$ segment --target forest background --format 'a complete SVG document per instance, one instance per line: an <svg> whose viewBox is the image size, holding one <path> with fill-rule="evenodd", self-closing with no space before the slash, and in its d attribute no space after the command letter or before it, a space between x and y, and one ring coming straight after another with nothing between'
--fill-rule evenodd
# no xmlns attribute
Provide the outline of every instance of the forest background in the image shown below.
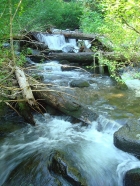
<svg viewBox="0 0 140 186"><path fill-rule="evenodd" d="M0 81L0 87L7 87L12 84L8 78L13 75L14 70L14 66L23 66L26 61L25 59L26 53L25 51L21 52L19 56L15 55L15 51L14 38L16 39L25 33L32 31L45 31L51 28L68 29L72 30L79 29L83 32L86 33L98 34L104 36L103 38L110 42L114 51L123 54L127 59L127 61L121 63L122 68L125 64L133 66L136 64L139 65L139 60L135 60L134 56L139 55L140 39L140 2L136 0L79 0L34 0L1 0L0 13ZM112 71L117 68L116 63L117 62L106 59L102 59L102 63L107 65L111 67ZM8 50L4 45L10 41L10 46ZM98 52L95 46L92 50ZM1 91L1 98L5 94ZM138 72L137 76L139 79L140 75ZM130 60L132 55L134 60ZM7 92L10 90L5 88ZM120 63L119 66L120 69Z"/></svg>

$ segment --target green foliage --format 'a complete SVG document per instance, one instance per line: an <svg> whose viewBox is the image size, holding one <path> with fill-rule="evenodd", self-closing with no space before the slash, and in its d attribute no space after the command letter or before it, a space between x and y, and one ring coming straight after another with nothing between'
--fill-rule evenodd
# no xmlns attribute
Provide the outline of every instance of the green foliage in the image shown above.
<svg viewBox="0 0 140 186"><path fill-rule="evenodd" d="M45 30L49 27L55 27L64 29L67 28L74 29L78 27L79 27L79 18L81 14L81 9L78 3L72 3L74 2L66 3L60 0L45 0L42 2L39 1L32 3L32 9L27 8L19 15L18 22L20 25L20 27L28 30L38 30L47 31Z"/></svg>
<svg viewBox="0 0 140 186"><path fill-rule="evenodd" d="M94 2L86 1L88 2L88 6L83 8L83 14L81 18L81 25L82 29L86 32L94 33L98 33L106 35L114 44L114 49L117 51L125 52L126 50L129 54L129 52L138 49L140 45L138 41L139 36L140 32L139 33L140 27L140 3L136 0L132 0L128 1L122 0L117 1L113 0L105 0L101 1L92 1Z"/></svg>
<svg viewBox="0 0 140 186"><path fill-rule="evenodd" d="M130 1L120 0L117 1L113 0L93 0L95 1L85 0L86 1L80 0L83 4L83 14L81 17L81 28L82 28L84 32L91 33L97 33L105 36L108 40L112 42L113 49L116 53L120 53L128 59L127 63L130 63L130 58L132 58L136 52L139 52L140 42L140 8L140 2L137 0L128 0ZM126 63L119 64L119 67L116 62L106 59L101 58L103 64L108 66L112 77L113 77L118 81L122 81L116 73L116 70L121 67L126 65L124 64Z"/></svg>
<svg viewBox="0 0 140 186"><path fill-rule="evenodd" d="M80 16L82 13L81 8L80 8L78 3L76 3L70 2L72 3L67 3L63 4L63 8L61 14L62 20L64 21L61 21L57 27L60 28L64 29L68 28L72 30L73 29L79 28L80 24L80 19L79 21Z"/></svg>
<svg viewBox="0 0 140 186"><path fill-rule="evenodd" d="M21 31L25 29L29 31L34 30L39 30L46 31L47 27L55 27L65 29L65 28L74 29L78 27L79 27L79 18L82 13L78 2L72 2L72 1L68 3L64 2L61 0L43 0L45 1L22 0L20 6L19 5L20 0L11 0L11 7L13 18L13 32L15 35ZM10 19L9 6L9 1L5 0L1 0L0 13L0 22L1 20L0 29L0 39L6 38L5 39L9 38L9 34L10 30L9 25Z"/></svg>

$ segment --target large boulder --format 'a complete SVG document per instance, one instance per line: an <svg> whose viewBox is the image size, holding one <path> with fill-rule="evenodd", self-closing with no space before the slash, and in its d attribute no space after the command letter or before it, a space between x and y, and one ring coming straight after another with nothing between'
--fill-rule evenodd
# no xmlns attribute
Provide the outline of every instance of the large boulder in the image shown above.
<svg viewBox="0 0 140 186"><path fill-rule="evenodd" d="M114 145L118 148L126 152L131 153L138 157L139 159L140 155L140 125L137 121L136 123L132 123L130 124L128 123L122 127L117 131L114 134Z"/></svg>
<svg viewBox="0 0 140 186"><path fill-rule="evenodd" d="M135 168L137 169L134 169L127 171L126 175L125 175L123 183L124 186L140 186L140 168Z"/></svg>

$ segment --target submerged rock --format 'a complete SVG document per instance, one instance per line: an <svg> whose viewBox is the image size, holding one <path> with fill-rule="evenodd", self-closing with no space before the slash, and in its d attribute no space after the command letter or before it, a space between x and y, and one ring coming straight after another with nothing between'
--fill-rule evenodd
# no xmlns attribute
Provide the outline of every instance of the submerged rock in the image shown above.
<svg viewBox="0 0 140 186"><path fill-rule="evenodd" d="M81 79L77 80L74 80L70 82L70 86L73 87L80 87L78 88L89 87L90 86L89 82Z"/></svg>
<svg viewBox="0 0 140 186"><path fill-rule="evenodd" d="M140 157L140 124L138 123L134 123L128 124L128 123L122 127L116 132L114 134L114 145L118 148L126 152L131 153L138 157Z"/></svg>
<svg viewBox="0 0 140 186"><path fill-rule="evenodd" d="M124 178L123 185L126 186L140 186L140 168L136 168L136 169L129 170L126 174Z"/></svg>

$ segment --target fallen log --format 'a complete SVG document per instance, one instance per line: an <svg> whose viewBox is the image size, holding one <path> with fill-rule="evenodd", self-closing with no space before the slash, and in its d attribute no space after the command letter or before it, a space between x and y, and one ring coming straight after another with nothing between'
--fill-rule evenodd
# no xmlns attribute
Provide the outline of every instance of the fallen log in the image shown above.
<svg viewBox="0 0 140 186"><path fill-rule="evenodd" d="M77 53L51 53L48 55L47 56L48 59L53 60L66 60L70 62L80 63L87 62L89 65L92 61L93 63L94 54L96 53L90 52L81 52Z"/></svg>
<svg viewBox="0 0 140 186"><path fill-rule="evenodd" d="M132 62L136 62L140 61L140 53L129 54L131 55L127 57L126 56L120 53L112 52L104 52L100 51L98 52L87 52L71 53L51 53L48 55L46 57L51 60L68 60L70 62L76 62L80 63L87 62L93 62L93 60L96 56L96 58L101 56L108 59L109 60L121 62L126 62L130 61Z"/></svg>
<svg viewBox="0 0 140 186"><path fill-rule="evenodd" d="M36 105L36 102L31 89L26 77L23 70L18 67L15 67L15 74L20 87L22 91L23 98L28 102L30 106Z"/></svg>
<svg viewBox="0 0 140 186"><path fill-rule="evenodd" d="M27 34L32 35L36 38L36 35L40 33L46 35L46 36L49 35L47 36L58 34L56 35L60 34L58 35L63 35L67 38L79 39L84 40L88 40L99 39L97 38L101 35L97 34L88 34L76 32L68 31L60 31L62 30L55 32L51 34L46 32L31 32Z"/></svg>
<svg viewBox="0 0 140 186"><path fill-rule="evenodd" d="M31 108L34 108L34 110L40 110L35 99L29 84L27 79L25 75L23 70L16 66L15 69L15 74L20 87L22 91L22 95L25 101L26 102L19 102L18 104L18 108L20 113L23 117L25 120L26 121L32 124L32 125L36 125L35 124L32 113Z"/></svg>
<svg viewBox="0 0 140 186"><path fill-rule="evenodd" d="M55 108L64 113L80 120L87 124L91 124L91 122L96 120L98 117L99 116L87 107L82 105L83 104L78 103L76 98L70 95L65 92L63 92L56 90L51 90L46 86L36 86L32 85L37 82L33 82L33 80L31 80L31 86L34 94L36 98L42 99L45 103Z"/></svg>
<svg viewBox="0 0 140 186"><path fill-rule="evenodd" d="M121 62L125 62L126 60L126 62L130 61L136 63L138 63L140 60L140 53L138 52L133 53L131 54L130 52L129 56L126 57L124 54L113 52L102 52L102 54L101 52L102 56L110 60L112 60L120 62L121 60Z"/></svg>
<svg viewBox="0 0 140 186"><path fill-rule="evenodd" d="M71 31L60 31L62 30L52 33L54 34L61 34L65 36L67 38L79 39L84 40L90 40L99 39L97 38L101 35L97 34L89 34L77 32Z"/></svg>
<svg viewBox="0 0 140 186"><path fill-rule="evenodd" d="M108 51L112 51L113 49L113 45L111 41L109 39L102 35L96 34L89 34L77 32L71 31L58 31L54 33L49 34L51 33L43 32L33 32L27 33L30 35L27 37L31 37L33 36L37 41L38 39L38 34L42 34L46 36L52 36L60 34L58 35L64 35L64 37L68 39L85 40L89 40L91 45L101 49L102 48L103 48Z"/></svg>

